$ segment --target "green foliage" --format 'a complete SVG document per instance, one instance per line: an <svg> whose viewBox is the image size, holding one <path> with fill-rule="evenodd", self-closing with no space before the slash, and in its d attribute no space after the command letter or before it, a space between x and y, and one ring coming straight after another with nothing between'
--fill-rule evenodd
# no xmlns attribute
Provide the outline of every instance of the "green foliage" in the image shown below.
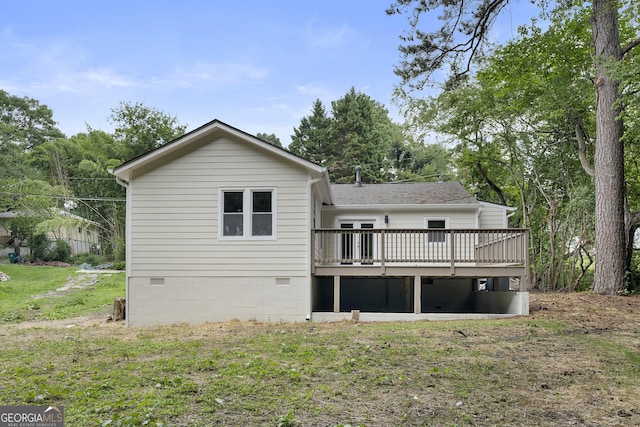
<svg viewBox="0 0 640 427"><path fill-rule="evenodd" d="M50 250L51 244L44 232L33 236L30 243L31 255L32 260L38 259L45 260L48 256Z"/></svg>
<svg viewBox="0 0 640 427"><path fill-rule="evenodd" d="M101 256L93 254L83 253L85 254L78 254L71 257L69 262L74 265L87 264L94 266L102 264L106 261L104 257L105 256Z"/></svg>
<svg viewBox="0 0 640 427"><path fill-rule="evenodd" d="M392 167L392 147L404 138L399 126L392 122L385 107L365 94L358 92L352 87L344 97L332 102L331 116L327 115L325 108L320 100L315 101L311 115L302 119L299 127L295 128L289 150L293 153L326 167L333 182L343 183L354 182L355 166L362 166L362 178L364 182L387 182L393 178Z"/></svg>
<svg viewBox="0 0 640 427"><path fill-rule="evenodd" d="M45 261L54 261L69 262L71 255L71 250L67 242L61 239L51 242L44 233L33 235L31 246L31 254L32 260L39 259Z"/></svg>
<svg viewBox="0 0 640 427"><path fill-rule="evenodd" d="M70 247L67 242L61 239L57 239L54 243L53 247L50 250L48 254L48 261L57 261L66 262L70 260L71 252Z"/></svg>
<svg viewBox="0 0 640 427"><path fill-rule="evenodd" d="M113 263L113 269L118 270L124 271L126 268L126 261L118 261Z"/></svg>
<svg viewBox="0 0 640 427"><path fill-rule="evenodd" d="M330 136L332 123L332 119L328 116L325 107L318 98L313 105L311 115L302 118L299 127L294 128L294 133L291 137L292 141L288 147L291 152L310 161L326 167L333 162L336 155L335 146Z"/></svg>
<svg viewBox="0 0 640 427"><path fill-rule="evenodd" d="M115 140L128 147L127 159L132 158L161 146L184 134L187 125L180 124L177 118L154 108L148 107L141 103L120 102L119 107L113 109L109 120L116 126L114 135Z"/></svg>
<svg viewBox="0 0 640 427"><path fill-rule="evenodd" d="M51 208L57 205L68 193L63 187L51 185L49 182L37 179L19 179L10 178L0 181L0 210L12 210L23 214L44 217L51 215Z"/></svg>
<svg viewBox="0 0 640 427"><path fill-rule="evenodd" d="M48 107L31 98L14 96L0 89L0 149L13 145L18 147L22 150L28 151L48 141L64 137L61 131L56 128L53 113Z"/></svg>
<svg viewBox="0 0 640 427"><path fill-rule="evenodd" d="M273 145L277 147L282 148L282 144L279 139L275 134L258 133L257 132L256 137Z"/></svg>
<svg viewBox="0 0 640 427"><path fill-rule="evenodd" d="M446 137L455 148L453 159L459 180L482 200L519 207L510 225L532 228L532 285L545 289L583 289L592 278L594 252L594 188L578 157L577 130L585 144L585 158L590 159L593 153L595 128L594 93L592 86L593 63L590 59L588 13L584 10L576 10L571 13L560 11L551 17L553 24L545 32L534 26L520 28L520 37L498 48L479 65L476 75L448 88L437 97L426 99L404 98L405 107L412 118L411 128L423 132L434 131Z"/></svg>
<svg viewBox="0 0 640 427"><path fill-rule="evenodd" d="M389 171L390 167L388 156L393 140L400 137L399 128L388 118L388 112L383 105L373 100L365 94L358 92L353 88L342 98L332 102L332 110L333 120L330 136L336 147L336 157L333 165L330 165L330 171L334 182L352 183L354 179L354 168L358 165L362 166L362 176L364 182L387 182L390 178Z"/></svg>

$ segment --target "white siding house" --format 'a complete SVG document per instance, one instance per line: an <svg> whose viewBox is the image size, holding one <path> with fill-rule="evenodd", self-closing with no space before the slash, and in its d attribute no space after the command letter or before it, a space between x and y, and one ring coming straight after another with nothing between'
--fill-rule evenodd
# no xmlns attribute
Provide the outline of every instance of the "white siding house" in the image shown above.
<svg viewBox="0 0 640 427"><path fill-rule="evenodd" d="M377 258L383 251L402 246L399 240L380 249L380 230L404 229L415 230L440 229L428 238L456 244L460 238L448 233L453 229L506 228L506 214L514 209L478 202L456 183L392 185L331 186L325 169L219 121L213 121L166 145L123 164L112 172L127 189L127 320L129 325L169 324L182 322L197 323L231 320L284 321L332 320L351 316L351 311L359 302L341 301L340 297L355 299L355 289L369 289L378 299L377 312L389 315L397 311L389 299L407 300L414 318L424 318L420 289L428 268L439 265L425 258L402 264L413 271L393 271L393 280L378 270L382 261ZM528 312L525 288L521 287L518 292L510 292L511 301L497 310L513 315ZM467 269L464 278L446 285L465 288L469 295L478 290L472 274ZM526 277L526 267L519 258L505 276ZM479 238L474 235L473 239L464 238L470 252L478 251ZM371 262L345 260L347 250L350 257L371 256ZM446 279L457 277L447 269ZM476 264L483 259L469 260L466 264ZM432 270L440 277L445 270ZM375 305L362 304L362 311ZM322 257L331 251L331 260ZM401 289L413 289L407 295ZM373 285L367 288L367 277Z"/></svg>

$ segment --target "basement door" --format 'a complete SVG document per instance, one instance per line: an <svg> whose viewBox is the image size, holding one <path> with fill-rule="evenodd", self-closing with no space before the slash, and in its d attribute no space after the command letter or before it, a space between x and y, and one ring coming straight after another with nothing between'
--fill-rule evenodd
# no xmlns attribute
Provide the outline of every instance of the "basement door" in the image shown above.
<svg viewBox="0 0 640 427"><path fill-rule="evenodd" d="M341 220L338 227L346 232L341 233L340 244L341 264L353 264L368 265L373 264L375 248L376 236L373 231L367 231L375 228L376 222L371 220Z"/></svg>

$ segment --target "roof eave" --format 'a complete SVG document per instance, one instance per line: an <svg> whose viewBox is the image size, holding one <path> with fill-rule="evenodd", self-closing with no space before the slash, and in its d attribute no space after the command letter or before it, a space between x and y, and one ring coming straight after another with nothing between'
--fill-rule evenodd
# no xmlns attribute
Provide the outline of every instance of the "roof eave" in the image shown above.
<svg viewBox="0 0 640 427"><path fill-rule="evenodd" d="M480 208L479 204L472 203L466 204L445 204L367 204L339 205L325 206L325 209L334 210L406 210L414 211L435 210L448 210L461 211L466 210L470 211L472 210L476 211Z"/></svg>

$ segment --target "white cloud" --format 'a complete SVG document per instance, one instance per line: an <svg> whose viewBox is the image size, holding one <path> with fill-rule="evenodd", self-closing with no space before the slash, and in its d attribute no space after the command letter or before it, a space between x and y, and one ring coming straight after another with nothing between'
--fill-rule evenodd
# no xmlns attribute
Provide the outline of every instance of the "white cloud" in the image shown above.
<svg viewBox="0 0 640 427"><path fill-rule="evenodd" d="M307 26L307 32L309 35L309 42L312 46L323 47L335 47L341 45L357 32L347 24L343 24L338 27L322 28L317 28L312 23Z"/></svg>
<svg viewBox="0 0 640 427"><path fill-rule="evenodd" d="M320 98L323 102L329 100L329 101L334 99L334 92L331 90L321 85L313 83L307 83L309 84L300 85L296 86L295 89L297 93L305 96L310 95L316 98Z"/></svg>
<svg viewBox="0 0 640 427"><path fill-rule="evenodd" d="M121 87L128 88L142 85L140 83L129 77L117 73L107 69L93 69L88 71L80 72L75 79L80 82L85 82L88 84L106 88L115 87Z"/></svg>
<svg viewBox="0 0 640 427"><path fill-rule="evenodd" d="M199 81L208 81L217 83L234 84L246 83L248 81L258 82L263 80L268 77L269 73L266 68L254 66L250 64L238 63L222 63L202 64L203 63L184 68L173 77L174 79L179 77L179 80L196 83Z"/></svg>

